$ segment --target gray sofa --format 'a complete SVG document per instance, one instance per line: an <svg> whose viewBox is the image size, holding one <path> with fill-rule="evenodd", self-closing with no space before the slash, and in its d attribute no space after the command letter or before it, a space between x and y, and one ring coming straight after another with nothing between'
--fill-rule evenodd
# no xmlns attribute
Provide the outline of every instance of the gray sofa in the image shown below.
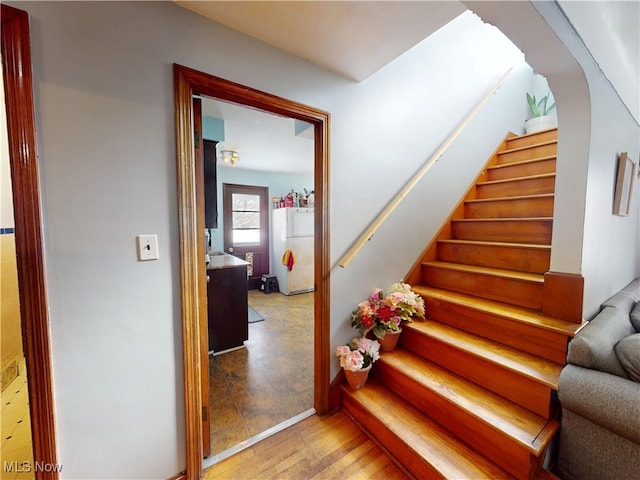
<svg viewBox="0 0 640 480"><path fill-rule="evenodd" d="M600 312L569 343L567 362L560 375L558 394L562 409L558 463L558 471L563 480L640 480L640 279L636 279L604 303Z"/></svg>

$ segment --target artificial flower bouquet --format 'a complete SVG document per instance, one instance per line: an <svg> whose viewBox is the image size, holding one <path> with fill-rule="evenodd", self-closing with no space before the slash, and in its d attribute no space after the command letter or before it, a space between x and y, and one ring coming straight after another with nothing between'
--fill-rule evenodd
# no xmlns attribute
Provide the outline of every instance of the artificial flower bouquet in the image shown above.
<svg viewBox="0 0 640 480"><path fill-rule="evenodd" d="M414 317L425 318L425 306L422 297L412 291L410 285L403 283L393 283L385 296L383 289L375 288L366 300L360 303L352 313L352 327L358 328L361 335L365 336L368 332L372 332L376 338L381 339L386 335L387 331L396 332L400 330L401 321L411 322Z"/></svg>
<svg viewBox="0 0 640 480"><path fill-rule="evenodd" d="M340 359L340 366L346 370L354 372L360 370L365 369L371 365L380 358L379 353L380 346L377 340L373 340L363 337L355 337L346 345L337 346L335 353Z"/></svg>

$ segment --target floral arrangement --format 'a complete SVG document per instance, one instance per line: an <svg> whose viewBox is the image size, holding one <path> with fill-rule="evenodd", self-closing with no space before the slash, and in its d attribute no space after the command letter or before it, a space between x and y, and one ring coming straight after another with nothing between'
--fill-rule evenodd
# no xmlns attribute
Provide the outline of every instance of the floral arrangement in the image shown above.
<svg viewBox="0 0 640 480"><path fill-rule="evenodd" d="M337 346L335 353L340 359L340 366L346 370L357 371L366 368L371 365L380 358L379 353L380 345L377 340L371 340L364 337L356 337L346 345Z"/></svg>
<svg viewBox="0 0 640 480"><path fill-rule="evenodd" d="M402 321L411 322L413 317L425 318L425 306L422 297L412 291L410 285L403 283L395 283L389 287L389 292L386 296L381 288L374 289L367 300L360 303L352 313L352 327L356 327L363 336L371 331L377 338L383 338L387 331L399 331Z"/></svg>

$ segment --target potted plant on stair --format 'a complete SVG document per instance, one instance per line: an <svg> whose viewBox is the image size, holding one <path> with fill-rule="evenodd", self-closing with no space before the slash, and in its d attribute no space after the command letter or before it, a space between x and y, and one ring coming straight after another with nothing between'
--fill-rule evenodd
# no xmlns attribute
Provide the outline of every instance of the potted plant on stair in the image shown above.
<svg viewBox="0 0 640 480"><path fill-rule="evenodd" d="M340 359L340 364L344 371L349 386L354 390L361 388L365 385L370 371L374 362L380 358L379 353L380 345L377 340L372 340L365 337L356 337L346 345L337 346L335 353Z"/></svg>
<svg viewBox="0 0 640 480"><path fill-rule="evenodd" d="M396 283L389 287L389 293L385 295L382 289L378 288L374 289L367 299L359 304L356 310L352 311L352 326L358 328L361 335L371 334L380 341L382 351L392 351L395 347L402 330L401 326L402 322L410 322L414 317L425 318L425 306L422 297L412 291L408 284Z"/></svg>
<svg viewBox="0 0 640 480"><path fill-rule="evenodd" d="M532 117L525 121L525 130L526 134L536 133L536 132L554 128L557 126L556 118L552 115L549 114L556 106L555 102L548 106L548 104L551 93L550 91L537 102L535 95L527 94L527 101Z"/></svg>

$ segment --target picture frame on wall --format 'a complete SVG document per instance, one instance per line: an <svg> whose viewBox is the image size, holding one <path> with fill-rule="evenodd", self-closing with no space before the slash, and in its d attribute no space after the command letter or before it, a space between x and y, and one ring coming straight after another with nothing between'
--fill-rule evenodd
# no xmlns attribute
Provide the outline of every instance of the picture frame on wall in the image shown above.
<svg viewBox="0 0 640 480"><path fill-rule="evenodd" d="M630 212L631 202L633 192L636 164L627 152L623 152L619 155L615 191L613 211L614 215L628 216Z"/></svg>

